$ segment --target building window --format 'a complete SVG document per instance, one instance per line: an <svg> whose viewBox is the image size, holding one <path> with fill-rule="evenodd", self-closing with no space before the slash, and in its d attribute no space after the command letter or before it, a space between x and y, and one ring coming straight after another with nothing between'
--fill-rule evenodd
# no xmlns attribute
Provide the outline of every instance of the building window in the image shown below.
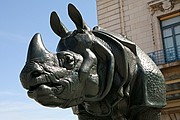
<svg viewBox="0 0 180 120"><path fill-rule="evenodd" d="M163 18L160 18L161 24L162 36L164 48L165 61L168 62L172 62L178 60L180 60L180 13L176 13L175 15L167 16Z"/></svg>

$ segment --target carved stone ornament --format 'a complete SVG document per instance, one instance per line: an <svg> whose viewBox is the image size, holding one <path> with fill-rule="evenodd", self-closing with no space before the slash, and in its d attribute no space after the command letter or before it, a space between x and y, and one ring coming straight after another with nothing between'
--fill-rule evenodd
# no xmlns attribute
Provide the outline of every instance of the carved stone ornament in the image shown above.
<svg viewBox="0 0 180 120"><path fill-rule="evenodd" d="M53 53L47 50L44 45L40 33L35 34L30 43L29 46L26 63L20 74L20 80L23 86L27 91L28 96L44 106L66 108L72 107L74 114L77 114L79 120L160 120L160 111L166 104L166 98L165 93L166 93L164 77L161 72L155 64L137 45L120 34L114 33L98 27L91 30L85 22L77 8L73 4L68 4L68 12L69 16L76 26L76 30L70 32L61 21L56 12L52 12L50 18L50 25L55 34L61 38L57 47L57 52Z"/></svg>
<svg viewBox="0 0 180 120"><path fill-rule="evenodd" d="M151 13L152 11L152 16L155 12L156 11L161 10L159 11L163 12L167 10L172 10L174 7L174 1L176 0L153 0L149 2L148 1L148 6L149 6Z"/></svg>

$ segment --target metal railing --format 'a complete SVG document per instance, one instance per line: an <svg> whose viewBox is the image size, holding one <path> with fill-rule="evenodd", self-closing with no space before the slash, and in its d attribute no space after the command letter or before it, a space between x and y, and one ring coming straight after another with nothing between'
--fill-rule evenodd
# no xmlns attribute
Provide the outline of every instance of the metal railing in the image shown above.
<svg viewBox="0 0 180 120"><path fill-rule="evenodd" d="M177 61L180 60L180 44L179 46L167 48L167 49L160 50L149 53L148 54L149 56L157 65L164 64Z"/></svg>

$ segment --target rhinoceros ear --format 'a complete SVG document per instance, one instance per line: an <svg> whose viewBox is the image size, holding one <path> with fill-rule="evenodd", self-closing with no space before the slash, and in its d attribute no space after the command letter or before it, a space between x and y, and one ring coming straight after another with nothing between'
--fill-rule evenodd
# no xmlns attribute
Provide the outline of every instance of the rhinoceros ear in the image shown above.
<svg viewBox="0 0 180 120"><path fill-rule="evenodd" d="M90 29L84 21L80 13L76 7L72 4L69 4L68 7L68 12L69 16L71 19L75 24L77 28L77 30L81 32L82 30L86 30L90 31Z"/></svg>
<svg viewBox="0 0 180 120"><path fill-rule="evenodd" d="M54 10L51 14L50 19L50 24L52 29L56 34L62 38L66 36L67 36L68 30L60 20L56 12Z"/></svg>

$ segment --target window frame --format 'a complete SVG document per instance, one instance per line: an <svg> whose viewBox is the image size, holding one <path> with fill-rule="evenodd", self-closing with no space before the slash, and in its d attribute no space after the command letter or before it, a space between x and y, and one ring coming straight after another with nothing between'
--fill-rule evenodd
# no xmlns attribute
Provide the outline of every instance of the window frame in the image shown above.
<svg viewBox="0 0 180 120"><path fill-rule="evenodd" d="M158 20L160 20L160 27L162 39L164 54L165 59L166 63L176 61L178 59L180 59L180 53L178 53L178 49L179 49L177 45L176 36L179 35L180 35L180 33L176 34L175 33L175 27L180 25L180 21L175 23L164 26L162 24L163 21L166 20L174 18L178 16L180 16L180 12L166 16L162 17ZM168 47L167 49L166 46L165 39L168 38L169 38L172 37L173 47L168 48L170 49L171 49L175 52L172 54L175 54L174 58L170 58L168 55L168 51L167 53ZM172 35L164 37L164 33L162 32L167 29L171 29Z"/></svg>

